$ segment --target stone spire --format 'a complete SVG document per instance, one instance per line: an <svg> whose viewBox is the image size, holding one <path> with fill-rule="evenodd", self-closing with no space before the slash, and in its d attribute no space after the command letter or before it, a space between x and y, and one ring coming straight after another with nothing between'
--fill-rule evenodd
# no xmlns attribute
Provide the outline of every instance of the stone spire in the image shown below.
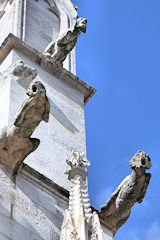
<svg viewBox="0 0 160 240"><path fill-rule="evenodd" d="M71 182L71 185L69 201L69 206L65 213L61 231L61 235L60 240L72 240L70 239L79 240L88 240L86 239L94 240L92 239L98 240L102 240L102 229L100 223L99 218L96 212L92 212L88 192L87 177L88 173L86 169L90 164L90 163L85 156L84 152L80 154L76 152L73 152L71 158L67 159L67 163L71 167L65 172L68 174L68 178Z"/></svg>

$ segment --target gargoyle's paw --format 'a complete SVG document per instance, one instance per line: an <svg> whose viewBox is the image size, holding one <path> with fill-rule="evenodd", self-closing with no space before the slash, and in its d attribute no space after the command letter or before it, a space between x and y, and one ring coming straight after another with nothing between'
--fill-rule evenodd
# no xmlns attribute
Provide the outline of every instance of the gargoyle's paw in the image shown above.
<svg viewBox="0 0 160 240"><path fill-rule="evenodd" d="M33 149L32 147L32 152L36 150L38 147L40 143L40 140L35 138L30 138L30 140L32 143Z"/></svg>

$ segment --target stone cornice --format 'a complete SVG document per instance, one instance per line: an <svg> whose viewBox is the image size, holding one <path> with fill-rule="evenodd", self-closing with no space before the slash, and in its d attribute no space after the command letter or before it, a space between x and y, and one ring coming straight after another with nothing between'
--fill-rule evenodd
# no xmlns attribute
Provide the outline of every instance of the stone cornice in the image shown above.
<svg viewBox="0 0 160 240"><path fill-rule="evenodd" d="M86 104L95 93L97 90L70 72L68 71L60 65L57 65L53 60L49 60L41 53L34 48L30 46L16 37L12 34L10 33L4 41L0 47L0 64L1 64L13 48L19 51L26 56L30 58L35 62L41 66L41 68L54 75L78 89L83 93L84 97L84 104Z"/></svg>
<svg viewBox="0 0 160 240"><path fill-rule="evenodd" d="M19 172L19 175L34 183L52 194L56 195L57 196L67 202L69 202L69 191L68 191L52 181L32 168L25 164L23 164L23 166ZM105 221L104 218L103 220L99 214L99 210L98 210L91 206L92 210L92 212L96 211L99 216L99 217L101 224L114 234L116 231L116 229Z"/></svg>
<svg viewBox="0 0 160 240"><path fill-rule="evenodd" d="M32 168L27 165L28 164L23 164L22 168L19 171L18 175L25 178L29 181L30 181L35 184L40 186L41 188L45 189L52 194L56 195L60 198L67 202L68 202L69 196L69 192L65 189L61 187L49 179Z"/></svg>

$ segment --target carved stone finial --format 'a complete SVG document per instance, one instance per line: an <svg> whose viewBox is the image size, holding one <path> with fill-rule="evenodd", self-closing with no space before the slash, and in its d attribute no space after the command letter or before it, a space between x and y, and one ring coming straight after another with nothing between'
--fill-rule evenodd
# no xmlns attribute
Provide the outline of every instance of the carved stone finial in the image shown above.
<svg viewBox="0 0 160 240"><path fill-rule="evenodd" d="M0 163L4 165L14 173L16 173L20 165L27 156L32 152L36 150L39 145L40 141L39 139L33 138L30 137L36 128L43 119L47 123L49 119L49 114L50 110L48 98L47 97L45 88L41 82L36 81L31 83L27 92L28 97L23 103L20 109L15 118L14 122L8 126L3 128L0 132Z"/></svg>
<svg viewBox="0 0 160 240"><path fill-rule="evenodd" d="M90 163L87 158L86 158L84 153L72 152L72 154L71 158L70 158L66 160L67 164L71 167L70 169L66 170L66 174L70 175L68 176L69 180L74 178L74 175L78 174L82 176L85 181L86 177L88 174L86 170L87 167L90 166Z"/></svg>
<svg viewBox="0 0 160 240"><path fill-rule="evenodd" d="M65 213L64 219L61 230L61 235L60 240L72 240L70 239L79 240L91 240L95 239L98 240L102 240L102 230L97 213L92 211L88 194L88 187L86 179L87 173L86 169L90 164L90 163L85 156L84 152L80 154L76 152L73 152L71 158L67 159L67 162L71 167L67 172L71 181L71 185L69 201L69 206Z"/></svg>
<svg viewBox="0 0 160 240"><path fill-rule="evenodd" d="M77 152L72 152L72 154L71 158L70 158L66 160L67 164L71 166L72 168L75 167L79 167L77 166L84 168L88 167L89 165L90 167L90 163L86 157L84 152L80 153L80 154Z"/></svg>
<svg viewBox="0 0 160 240"><path fill-rule="evenodd" d="M130 162L130 165L133 170L132 174L126 177L121 183L118 187L113 193L110 198L106 203L105 205L101 207L100 217L107 223L112 226L114 230L114 234L128 219L130 215L131 209L136 202L141 203L146 193L147 188L151 177L151 173L145 173L145 169L150 169L151 165L151 160L148 154L147 154L143 151L138 151L133 157Z"/></svg>
<svg viewBox="0 0 160 240"><path fill-rule="evenodd" d="M79 36L81 32L86 32L86 28L87 20L83 18L78 18L77 20L76 18L74 25L60 36L56 42L51 42L44 51L43 54L47 56L49 58L53 58L57 63L61 63L65 60L67 56L75 46L77 42L78 36Z"/></svg>

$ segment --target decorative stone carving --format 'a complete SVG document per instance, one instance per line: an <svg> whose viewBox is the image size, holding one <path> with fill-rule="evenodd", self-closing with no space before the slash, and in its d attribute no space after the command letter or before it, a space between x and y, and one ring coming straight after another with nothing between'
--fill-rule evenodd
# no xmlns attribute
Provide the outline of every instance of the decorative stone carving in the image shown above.
<svg viewBox="0 0 160 240"><path fill-rule="evenodd" d="M37 76L37 72L36 69L23 62L24 61L20 60L16 62L11 66L10 71L10 73L17 77L17 81L21 81L24 82L24 80L31 81Z"/></svg>
<svg viewBox="0 0 160 240"><path fill-rule="evenodd" d="M31 135L42 120L48 123L49 117L50 107L45 88L40 81L36 81L31 83L28 89L27 94L29 96L23 103L15 118L14 122L8 126L3 128L0 132L0 163L4 165L9 169L15 174L23 161L30 153L36 150L40 143L40 140L35 138L31 138ZM20 73L17 68L16 74Z"/></svg>
<svg viewBox="0 0 160 240"><path fill-rule="evenodd" d="M69 165L71 169L67 170L68 178L72 181L70 192L69 202L69 206L65 213L64 219L61 230L61 235L60 240L72 240L70 239L79 240L102 240L102 229L99 220L98 214L95 212L92 213L92 211L88 194L88 188L86 179L87 173L86 168L91 164L86 158L84 153L80 154L74 151L71 158L66 160Z"/></svg>
<svg viewBox="0 0 160 240"><path fill-rule="evenodd" d="M77 42L78 36L79 36L81 32L86 32L86 26L87 20L83 18L80 18L76 19L74 24L73 24L72 28L69 29L60 36L56 42L52 42L48 45L43 54L47 56L48 57L54 58L55 61L59 63L61 63L65 60L67 56L75 46Z"/></svg>
<svg viewBox="0 0 160 240"><path fill-rule="evenodd" d="M151 165L151 160L149 156L149 155L142 151L138 151L130 161L130 165L133 170L132 174L126 177L115 191L111 196L109 200L106 203L101 209L100 216L105 222L111 225L115 228L115 233L128 219L130 215L131 209L136 202L140 203L142 202L146 192L151 177L151 173L145 173L145 169L150 169Z"/></svg>
<svg viewBox="0 0 160 240"><path fill-rule="evenodd" d="M71 166L72 169L75 167L81 166L79 167L85 168L89 166L90 166L90 162L88 160L85 156L85 153L80 153L80 154L77 152L73 152L72 155L72 157L66 160L67 164L70 166Z"/></svg>

